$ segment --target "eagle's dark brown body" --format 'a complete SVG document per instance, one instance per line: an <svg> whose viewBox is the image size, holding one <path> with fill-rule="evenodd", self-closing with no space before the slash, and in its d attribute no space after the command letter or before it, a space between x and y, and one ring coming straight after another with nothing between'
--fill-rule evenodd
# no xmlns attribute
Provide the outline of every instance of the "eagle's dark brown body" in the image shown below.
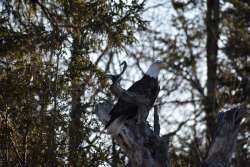
<svg viewBox="0 0 250 167"><path fill-rule="evenodd" d="M156 99L160 89L159 85L158 80L147 75L144 75L142 79L134 83L128 90L128 91L133 92L138 94L143 95L147 98L150 99L150 107L151 109ZM125 119L130 119L136 117L138 108L135 104L130 103L126 102L121 99L119 99L116 105L115 105L110 113L111 117L110 121L107 123L106 128L116 119L120 117L122 117Z"/></svg>

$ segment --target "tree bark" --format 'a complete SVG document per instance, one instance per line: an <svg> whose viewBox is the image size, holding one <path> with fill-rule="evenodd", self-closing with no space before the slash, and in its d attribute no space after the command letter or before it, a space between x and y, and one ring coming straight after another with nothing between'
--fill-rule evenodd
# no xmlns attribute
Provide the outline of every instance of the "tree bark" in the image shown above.
<svg viewBox="0 0 250 167"><path fill-rule="evenodd" d="M231 166L231 163L232 155L236 145L237 137L240 127L240 123L247 111L246 108L241 106L242 107L237 107L226 112L222 112L218 114L218 125L215 136L214 140L209 150L208 155L204 163L203 167L227 167Z"/></svg>
<svg viewBox="0 0 250 167"><path fill-rule="evenodd" d="M216 83L217 75L216 76L217 68L217 62L218 44L217 44L219 36L219 0L207 0L207 8L206 19L207 39L206 43L207 61L207 95L204 100L204 104L206 115L207 133L207 137L209 144L211 141L213 135L214 137L215 127L215 123L216 113L218 112L218 108L216 102L216 87L217 81Z"/></svg>
<svg viewBox="0 0 250 167"><path fill-rule="evenodd" d="M76 36L73 41L73 45L72 54L69 70L70 70L71 84L71 110L70 114L69 133L69 161L72 166L78 166L77 164L78 158L77 156L78 148L81 142L81 132L80 134L81 128L81 120L80 122L81 114L81 109L80 111L81 103L81 95L82 93L79 72L77 68L77 64L80 56L80 36Z"/></svg>

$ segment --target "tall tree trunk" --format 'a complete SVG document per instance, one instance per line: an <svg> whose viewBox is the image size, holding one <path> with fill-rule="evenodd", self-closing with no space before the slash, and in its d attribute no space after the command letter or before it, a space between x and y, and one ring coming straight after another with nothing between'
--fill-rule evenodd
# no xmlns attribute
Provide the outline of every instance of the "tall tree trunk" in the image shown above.
<svg viewBox="0 0 250 167"><path fill-rule="evenodd" d="M219 36L219 11L220 13L219 4L219 0L207 0L207 10L206 17L207 39L206 43L207 59L207 95L205 99L204 100L204 105L206 114L207 134L208 141L211 142L212 136L214 136L215 128L215 122L216 114L218 109L216 101L216 81L217 75L216 77L217 67L217 62L218 44L217 44Z"/></svg>
<svg viewBox="0 0 250 167"><path fill-rule="evenodd" d="M72 82L72 105L71 103L72 109L70 114L70 118L69 135L69 151L70 155L69 156L69 160L71 165L76 166L77 157L77 153L78 147L80 144L80 129L81 125L80 118L81 113L80 112L80 87L79 82L77 82L76 80Z"/></svg>
<svg viewBox="0 0 250 167"><path fill-rule="evenodd" d="M55 80L54 79L53 88L54 88L53 97L54 108L51 114L51 119L49 121L50 125L49 130L48 140L49 144L49 160L48 165L52 167L56 166L57 165L56 158L56 151L57 147L56 138L56 130L55 132L56 126L56 119L59 114L58 113L58 107L57 103L58 89L57 90L58 79L59 61L59 53L57 54L56 63L55 76L53 76Z"/></svg>
<svg viewBox="0 0 250 167"><path fill-rule="evenodd" d="M70 165L75 166L77 166L77 161L78 157L77 156L78 148L81 142L81 136L80 132L81 128L81 123L80 119L81 113L80 109L81 103L81 93L80 78L79 74L78 69L75 69L78 67L77 64L80 54L80 34L73 39L72 54L70 65L70 72L72 88L71 89L71 99L72 97L71 106L70 120L69 127L69 159Z"/></svg>

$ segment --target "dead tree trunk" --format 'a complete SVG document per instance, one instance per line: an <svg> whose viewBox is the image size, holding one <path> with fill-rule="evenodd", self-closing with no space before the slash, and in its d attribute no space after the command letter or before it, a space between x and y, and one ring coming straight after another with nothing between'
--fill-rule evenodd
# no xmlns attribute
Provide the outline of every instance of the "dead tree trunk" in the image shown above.
<svg viewBox="0 0 250 167"><path fill-rule="evenodd" d="M204 163L203 167L229 167L231 164L231 160L234 149L236 145L238 131L239 133L240 123L246 112L247 111L245 107L237 107L235 108L230 110L226 112L223 112L219 113L218 117L218 121L217 130L215 134L215 137L211 146L209 150L208 155Z"/></svg>
<svg viewBox="0 0 250 167"><path fill-rule="evenodd" d="M171 167L169 155L168 140L165 136L160 137L158 131L154 132L150 127L146 121L139 124L134 121L135 120L131 120L126 122L119 132L115 134L111 134L118 144L126 153L129 159L129 163L128 166L137 167ZM220 113L218 117L218 125L217 132L215 136L214 141L210 148L208 156L201 167L227 167L230 163L237 137L241 120L246 112L246 108L238 107L223 113ZM138 105L139 111L140 113L143 112L147 113L147 105L149 100L140 95L138 95L123 89L115 82L111 87L111 92L120 98L127 102L132 103ZM108 122L110 118L109 113L114 105L108 102L97 104L96 109L96 113L98 117L104 125Z"/></svg>
<svg viewBox="0 0 250 167"><path fill-rule="evenodd" d="M131 121L127 121L125 125L118 134L113 134L113 137L121 148L126 152L128 157L129 157L130 163L132 167L170 167L170 161L168 153L168 144L166 139L161 137L151 129L149 125L143 121L143 123L138 124L133 120ZM135 93L125 91L116 84L111 87L111 91L119 97L128 102L133 103L139 106L139 112L143 112L146 113L147 105L149 102L149 100L144 98L143 96L134 94ZM105 124L109 121L109 113L112 108L112 104L108 103L97 104L96 110L97 114L101 121Z"/></svg>

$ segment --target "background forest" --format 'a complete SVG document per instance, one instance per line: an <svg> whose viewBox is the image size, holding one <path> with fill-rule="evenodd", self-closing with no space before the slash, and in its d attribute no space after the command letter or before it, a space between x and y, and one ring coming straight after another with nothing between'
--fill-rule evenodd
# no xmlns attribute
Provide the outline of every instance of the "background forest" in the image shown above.
<svg viewBox="0 0 250 167"><path fill-rule="evenodd" d="M128 64L128 68L123 77L122 84L125 89L142 76L148 65L157 59L164 60L168 66L160 75L161 90L156 103L160 113L161 134L168 134L170 138L170 150L172 167L199 167L201 162L206 156L209 145L215 132L216 116L218 112L239 104L246 104L249 108L250 100L250 0L244 0L136 0L2 0L0 4L0 166L81 166L88 167L109 166L114 167L125 166L127 159L124 153L104 130L104 126L99 122L93 110L96 104L106 99L114 100L109 91L109 84L103 75L109 73L115 74L120 72L120 63L125 60ZM233 167L247 167L250 163L250 114L243 122L238 138L236 152L233 158Z"/></svg>

